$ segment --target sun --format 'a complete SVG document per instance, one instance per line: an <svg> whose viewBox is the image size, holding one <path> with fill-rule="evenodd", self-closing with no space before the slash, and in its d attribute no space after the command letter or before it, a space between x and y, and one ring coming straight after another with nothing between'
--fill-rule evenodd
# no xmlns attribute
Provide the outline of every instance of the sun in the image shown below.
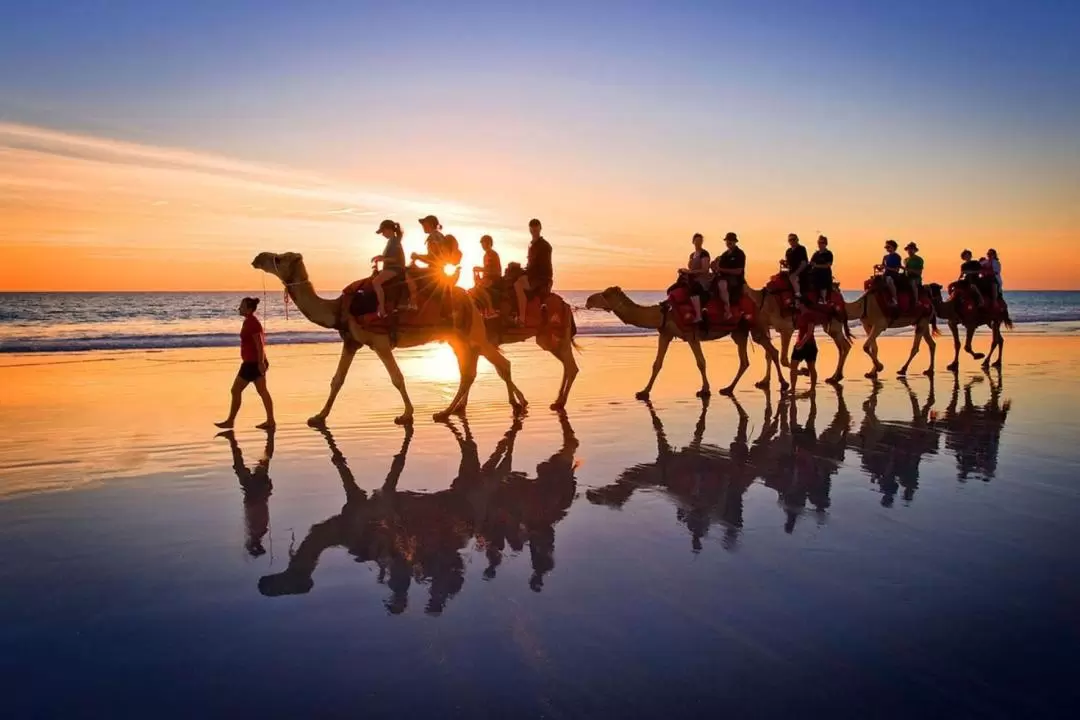
<svg viewBox="0 0 1080 720"><path fill-rule="evenodd" d="M431 383L446 384L456 384L460 378L460 372L456 356L449 345L441 343L419 347L407 357L403 357L401 363L404 374L410 378L415 377Z"/></svg>

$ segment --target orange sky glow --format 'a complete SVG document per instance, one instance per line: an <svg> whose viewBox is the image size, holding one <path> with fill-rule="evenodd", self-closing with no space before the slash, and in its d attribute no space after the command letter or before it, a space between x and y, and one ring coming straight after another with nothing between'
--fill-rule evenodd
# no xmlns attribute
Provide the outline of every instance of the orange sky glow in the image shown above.
<svg viewBox="0 0 1080 720"><path fill-rule="evenodd" d="M947 281L954 277L961 248L997 248L1004 264L1007 289L1074 289L1080 287L1080 256L1074 250L1080 215L1065 191L1041 192L1023 183L949 188L944 178L918 186L899 179L896 185L824 182L820 185L767 185L752 179L742 187L738 177L716 186L688 181L646 187L614 177L598 184L596 170L554 178L499 165L499 157L465 155L448 165L472 168L458 175L406 165L387 172L377 163L366 169L317 172L174 148L152 146L0 122L0 248L7 259L0 266L0 291L252 290L264 282L249 260L261 250L302 252L317 287L331 292L368 273L370 257L382 248L374 230L383 217L398 219L406 230L406 251L421 250L423 237L415 218L434 212L461 243L467 268L480 262L479 235L492 234L504 263L524 258L529 217L540 216L555 250L557 288L590 289L615 284L631 289L665 288L688 255L692 232L704 232L707 246L718 254L725 231L738 231L749 259L749 282L763 284L784 252L786 233L795 231L811 246L818 230L828 235L837 258L836 273L845 289L859 289L888 237L920 244L930 280ZM479 179L485 169L493 179Z"/></svg>

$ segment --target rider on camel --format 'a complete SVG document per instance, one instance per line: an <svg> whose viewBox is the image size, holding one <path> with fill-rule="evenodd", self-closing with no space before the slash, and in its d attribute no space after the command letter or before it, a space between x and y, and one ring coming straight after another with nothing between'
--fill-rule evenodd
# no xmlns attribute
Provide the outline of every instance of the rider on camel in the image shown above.
<svg viewBox="0 0 1080 720"><path fill-rule="evenodd" d="M904 272L910 284L914 300L917 302L921 294L922 282L922 278L924 267L924 260L918 254L918 246L913 242L909 242L904 248L908 255L904 260Z"/></svg>
<svg viewBox="0 0 1080 720"><path fill-rule="evenodd" d="M999 296L1003 289L1001 273L1001 264L995 249L989 248L986 257L982 262L983 267L988 273L992 274L991 282L989 283L991 292L991 304L996 305Z"/></svg>
<svg viewBox="0 0 1080 720"><path fill-rule="evenodd" d="M788 275L793 291L794 299L802 301L802 285L801 281L809 268L809 258L805 247L801 245L797 234L791 232L788 236L789 249L785 253L785 259Z"/></svg>
<svg viewBox="0 0 1080 720"><path fill-rule="evenodd" d="M427 265L429 274L442 273L442 268L444 257L445 237L441 231L442 227L437 217L432 214L418 220L427 236L425 242L426 254L411 253L411 261L420 261ZM410 296L414 298L418 297L416 293L415 281L410 275L406 274Z"/></svg>
<svg viewBox="0 0 1080 720"><path fill-rule="evenodd" d="M383 264L382 270L376 273L372 278L372 286L377 299L379 317L387 317L384 285L395 279L401 280L405 278L405 259L402 244L403 232L399 223L387 219L382 221L376 233L385 237L387 242L382 254L375 256L372 260L373 265L379 262ZM416 309L414 297L410 294L408 309ZM410 283L410 293L412 292Z"/></svg>
<svg viewBox="0 0 1080 720"><path fill-rule="evenodd" d="M833 275L832 271L833 259L833 254L828 248L828 238L822 234L817 239L818 250L812 256L810 260L811 269L810 276L813 287L818 291L818 304L828 304L833 287Z"/></svg>
<svg viewBox="0 0 1080 720"><path fill-rule="evenodd" d="M694 250L689 256L687 267L679 269L680 278L686 282L694 312L693 323L699 323L703 320L702 311L702 302L710 284L710 265L711 257L709 252L703 248L704 239L702 233L695 233L692 238Z"/></svg>
<svg viewBox="0 0 1080 720"><path fill-rule="evenodd" d="M493 311L495 307L493 291L502 280L502 266L500 256L493 248L493 238L489 235L483 235L480 240L480 245L484 251L483 266L473 267L474 281L474 287L484 296L487 306Z"/></svg>
<svg viewBox="0 0 1080 720"><path fill-rule="evenodd" d="M532 239L528 249L527 262L524 274L515 281L514 286L517 302L517 324L523 324L527 305L526 291L531 290L542 293L550 292L553 282L552 246L541 236L542 226L540 220L534 218L529 221L529 228Z"/></svg>
<svg viewBox="0 0 1080 720"><path fill-rule="evenodd" d="M725 310L725 319L730 320L734 317L731 300L731 289L740 289L744 280L746 260L745 254L738 246L739 241L735 232L729 232L724 236L724 241L727 248L715 261L712 268L716 288Z"/></svg>
<svg viewBox="0 0 1080 720"><path fill-rule="evenodd" d="M886 241L885 246L886 254L879 265L875 266L875 271L881 272L884 278L890 293L891 305L895 307L897 304L897 295L896 278L900 275L902 268L902 257L897 253L898 243L891 239Z"/></svg>
<svg viewBox="0 0 1080 720"><path fill-rule="evenodd" d="M960 270L959 281L967 287L968 287L978 306L982 307L984 304L983 296L979 287L982 271L982 265L978 260L974 260L972 252L966 249L961 254L962 264Z"/></svg>

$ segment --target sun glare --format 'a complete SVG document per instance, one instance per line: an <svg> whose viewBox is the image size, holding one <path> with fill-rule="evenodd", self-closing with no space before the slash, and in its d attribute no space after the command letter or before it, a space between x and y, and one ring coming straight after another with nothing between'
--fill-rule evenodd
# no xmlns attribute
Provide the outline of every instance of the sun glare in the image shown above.
<svg viewBox="0 0 1080 720"><path fill-rule="evenodd" d="M458 270L458 265L448 264L443 267L445 276L453 276L456 271Z"/></svg>
<svg viewBox="0 0 1080 720"><path fill-rule="evenodd" d="M404 374L409 377L415 377L428 382L441 383L455 383L461 378L457 359L451 347L443 342L434 345L419 347L409 358L402 358L401 364Z"/></svg>

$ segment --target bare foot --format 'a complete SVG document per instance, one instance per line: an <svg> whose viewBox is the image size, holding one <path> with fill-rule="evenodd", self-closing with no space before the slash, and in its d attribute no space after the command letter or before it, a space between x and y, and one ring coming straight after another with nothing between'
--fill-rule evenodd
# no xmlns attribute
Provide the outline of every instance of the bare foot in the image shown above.
<svg viewBox="0 0 1080 720"><path fill-rule="evenodd" d="M215 422L214 425L219 428L224 429L232 429L234 425L233 421L229 420L219 422Z"/></svg>
<svg viewBox="0 0 1080 720"><path fill-rule="evenodd" d="M269 419L257 425L255 429L266 430L276 429L276 423L273 419Z"/></svg>

